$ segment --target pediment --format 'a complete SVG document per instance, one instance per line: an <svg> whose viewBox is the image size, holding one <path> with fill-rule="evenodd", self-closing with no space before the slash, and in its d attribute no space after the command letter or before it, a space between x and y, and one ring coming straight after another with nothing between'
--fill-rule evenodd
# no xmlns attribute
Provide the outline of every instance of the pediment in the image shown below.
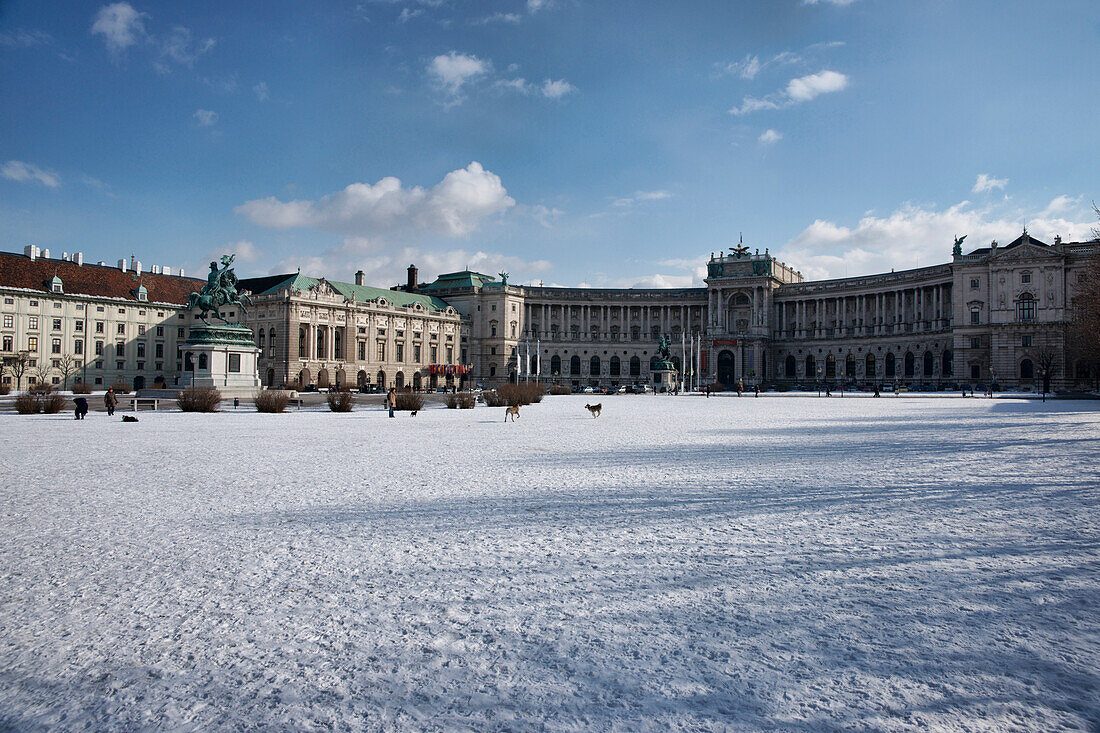
<svg viewBox="0 0 1100 733"><path fill-rule="evenodd" d="M991 260L1000 263L1005 263L1021 261L1046 260L1062 260L1064 255L1049 248L1027 243L1022 243L1016 246L999 250L991 256Z"/></svg>

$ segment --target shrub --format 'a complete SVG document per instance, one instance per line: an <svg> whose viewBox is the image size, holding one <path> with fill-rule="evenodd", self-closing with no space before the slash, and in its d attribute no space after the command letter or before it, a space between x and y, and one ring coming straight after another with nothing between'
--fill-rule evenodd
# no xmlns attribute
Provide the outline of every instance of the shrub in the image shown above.
<svg viewBox="0 0 1100 733"><path fill-rule="evenodd" d="M46 414L58 414L65 406L67 401L65 397L58 393L50 391L46 391L39 396L39 402L42 412Z"/></svg>
<svg viewBox="0 0 1100 733"><path fill-rule="evenodd" d="M549 390L549 395L568 395L573 393L570 387L562 385L552 385Z"/></svg>
<svg viewBox="0 0 1100 733"><path fill-rule="evenodd" d="M0 396L5 396L11 393L11 384L0 384Z"/></svg>
<svg viewBox="0 0 1100 733"><path fill-rule="evenodd" d="M284 389L294 391L300 391L300 386L297 380L292 380L285 383Z"/></svg>
<svg viewBox="0 0 1100 733"><path fill-rule="evenodd" d="M15 402L15 406L18 414L37 414L40 410L40 404L39 395L31 392L25 392L16 397Z"/></svg>
<svg viewBox="0 0 1100 733"><path fill-rule="evenodd" d="M502 395L496 390L482 392L482 398L488 407L494 407L507 406L507 403Z"/></svg>
<svg viewBox="0 0 1100 733"><path fill-rule="evenodd" d="M89 394L93 391L92 390L91 386L84 382L75 382L72 388L72 394L84 395Z"/></svg>
<svg viewBox="0 0 1100 733"><path fill-rule="evenodd" d="M109 387L117 394L128 394L130 391L130 386L126 382L122 381L117 381Z"/></svg>
<svg viewBox="0 0 1100 733"><path fill-rule="evenodd" d="M446 407L450 409L456 409L458 406L458 396L455 394L448 394L445 399Z"/></svg>
<svg viewBox="0 0 1100 733"><path fill-rule="evenodd" d="M177 398L177 404L182 412L202 412L207 413L216 412L221 400L221 395L219 391L210 387L192 387L179 391Z"/></svg>
<svg viewBox="0 0 1100 733"><path fill-rule="evenodd" d="M396 395L396 405L395 409L399 411L413 411L422 410L424 403L424 396L418 393L408 392L398 392Z"/></svg>
<svg viewBox="0 0 1100 733"><path fill-rule="evenodd" d="M290 397L288 392L279 390L265 390L258 392L255 396L255 406L257 411L263 413L280 413L284 412L289 402Z"/></svg>
<svg viewBox="0 0 1100 733"><path fill-rule="evenodd" d="M545 385L538 383L506 383L501 385L495 390L484 394L485 402L490 406L502 406L525 405L540 402L546 391Z"/></svg>
<svg viewBox="0 0 1100 733"><path fill-rule="evenodd" d="M330 410L334 412L348 412L352 411L354 401L353 394L347 389L338 390L330 392L327 396L327 402Z"/></svg>
<svg viewBox="0 0 1100 733"><path fill-rule="evenodd" d="M476 402L476 398L474 394L470 392L464 392L446 395L446 404L448 408L453 409L459 408L462 409L474 409Z"/></svg>

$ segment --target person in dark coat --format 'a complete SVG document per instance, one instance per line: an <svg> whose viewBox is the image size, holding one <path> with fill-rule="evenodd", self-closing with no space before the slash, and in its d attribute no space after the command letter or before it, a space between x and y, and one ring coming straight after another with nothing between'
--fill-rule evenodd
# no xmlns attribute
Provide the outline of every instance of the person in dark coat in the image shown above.
<svg viewBox="0 0 1100 733"><path fill-rule="evenodd" d="M115 408L117 404L117 397L113 391L113 388L109 388L104 395L104 405L109 416L113 416Z"/></svg>
<svg viewBox="0 0 1100 733"><path fill-rule="evenodd" d="M87 414L89 409L88 406L87 399L83 397L77 397L74 399L75 411L75 419L79 420L83 420Z"/></svg>

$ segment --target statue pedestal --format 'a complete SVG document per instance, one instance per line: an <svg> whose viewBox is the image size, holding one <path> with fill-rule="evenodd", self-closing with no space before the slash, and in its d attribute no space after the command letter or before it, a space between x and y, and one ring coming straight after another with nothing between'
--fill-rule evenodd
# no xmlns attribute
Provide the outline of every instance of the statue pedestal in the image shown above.
<svg viewBox="0 0 1100 733"><path fill-rule="evenodd" d="M181 387L212 387L217 389L225 396L251 396L262 387L258 372L259 349L255 344L251 329L239 324L219 325L204 325L191 326L189 337L179 344L184 353L184 372L181 378Z"/></svg>
<svg viewBox="0 0 1100 733"><path fill-rule="evenodd" d="M652 371L653 377L653 386L656 393L673 391L677 381L677 372L674 370L666 370L661 369Z"/></svg>

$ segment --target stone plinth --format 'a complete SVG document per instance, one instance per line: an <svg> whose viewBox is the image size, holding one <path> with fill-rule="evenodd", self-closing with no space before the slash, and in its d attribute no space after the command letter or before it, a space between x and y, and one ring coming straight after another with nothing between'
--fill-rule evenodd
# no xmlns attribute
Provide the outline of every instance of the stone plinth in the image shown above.
<svg viewBox="0 0 1100 733"><path fill-rule="evenodd" d="M259 349L255 344L251 329L239 324L222 325L199 325L191 328L188 338L179 345L184 353L184 372L180 386L214 387L227 396L250 396L261 388L258 370Z"/></svg>

